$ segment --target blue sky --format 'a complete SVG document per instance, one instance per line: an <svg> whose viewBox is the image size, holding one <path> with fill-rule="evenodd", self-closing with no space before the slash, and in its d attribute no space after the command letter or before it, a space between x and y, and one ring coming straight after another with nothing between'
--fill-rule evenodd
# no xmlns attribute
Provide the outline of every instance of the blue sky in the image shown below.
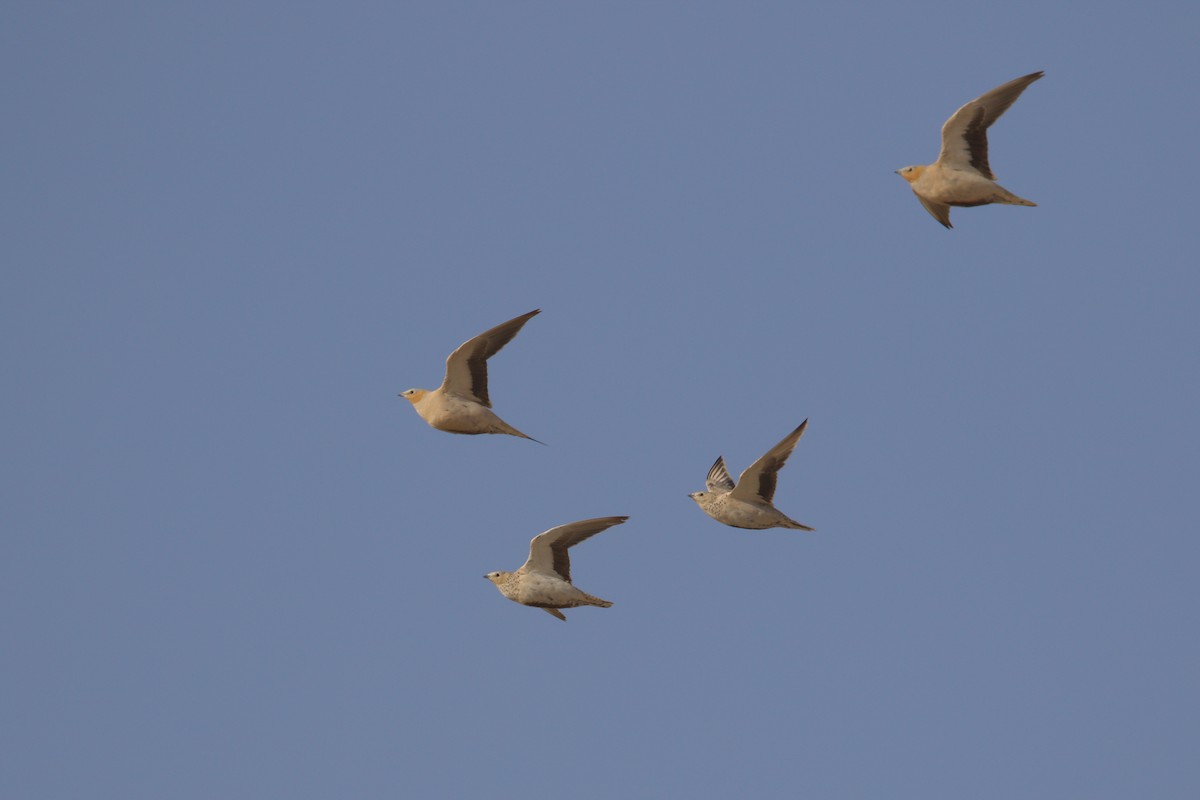
<svg viewBox="0 0 1200 800"><path fill-rule="evenodd" d="M1199 790L1196 511L1198 350L1195 181L1199 16L1193 4L1056 4L526 3L14 4L0 29L3 167L0 347L4 369L0 657L0 794L13 798L512 797L569 791L572 797L1194 798ZM955 209L953 232L931 220L893 169L935 158L940 125L962 102L1038 68L1047 71L991 131L991 164L1003 184L1040 207ZM397 392L440 383L445 355L467 338L534 307L544 309L490 365L495 410L547 447L508 437L459 437L428 429ZM632 519L572 551L576 584L616 605L568 611L568 624L504 600L482 574L521 565L533 534L574 519L622 514ZM719 454L736 474L807 417L811 425L779 479L777 506L818 532L740 531L710 521L688 498Z"/></svg>

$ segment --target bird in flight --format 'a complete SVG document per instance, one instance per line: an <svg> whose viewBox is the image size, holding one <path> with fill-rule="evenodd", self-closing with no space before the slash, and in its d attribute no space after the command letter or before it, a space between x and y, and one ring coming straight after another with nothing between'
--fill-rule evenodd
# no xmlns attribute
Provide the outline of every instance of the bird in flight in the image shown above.
<svg viewBox="0 0 1200 800"><path fill-rule="evenodd" d="M735 485L726 468L723 457L719 457L708 472L705 491L694 492L689 495L706 514L724 524L745 529L765 529L777 527L809 531L814 529L793 520L776 508L773 503L778 471L784 466L807 426L807 419L743 472Z"/></svg>
<svg viewBox="0 0 1200 800"><path fill-rule="evenodd" d="M1028 206L1036 206L1034 202L1019 197L997 183L988 161L987 129L1011 106L1028 86L1043 76L1045 72L1039 71L1008 82L963 105L943 124L941 149L937 161L929 165L908 166L896 171L908 183L926 210L946 228L951 228L950 211L951 206L970 207L995 203Z"/></svg>
<svg viewBox="0 0 1200 800"><path fill-rule="evenodd" d="M628 516L615 516L579 521L552 528L531 539L529 559L516 571L494 571L483 576L493 583L506 598L524 605L540 608L564 622L566 618L560 609L587 606L610 607L612 603L579 590L572 584L570 574L569 548L615 525L625 522Z"/></svg>
<svg viewBox="0 0 1200 800"><path fill-rule="evenodd" d="M539 308L491 328L461 345L447 357L445 377L441 386L432 391L416 388L401 392L399 396L406 398L425 421L435 429L458 434L506 434L541 442L523 433L504 421L492 411L488 388L487 360L514 338L528 320L540 312Z"/></svg>

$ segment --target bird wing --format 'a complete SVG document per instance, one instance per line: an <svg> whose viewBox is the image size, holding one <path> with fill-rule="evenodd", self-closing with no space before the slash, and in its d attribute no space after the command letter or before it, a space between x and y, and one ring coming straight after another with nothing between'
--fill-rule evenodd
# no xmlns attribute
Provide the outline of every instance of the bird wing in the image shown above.
<svg viewBox="0 0 1200 800"><path fill-rule="evenodd" d="M531 540L529 558L519 571L524 573L537 572L556 575L565 581L570 582L569 548L608 528L626 521L628 516L615 516L579 521L552 528L536 536Z"/></svg>
<svg viewBox="0 0 1200 800"><path fill-rule="evenodd" d="M492 328L460 345L447 359L445 376L442 386L444 391L470 397L486 407L491 407L487 383L487 359L495 354L514 338L528 320L539 313L541 309L536 309Z"/></svg>
<svg viewBox="0 0 1200 800"><path fill-rule="evenodd" d="M733 490L735 485L733 480L728 472L722 457L719 456L708 472L706 480L706 487L708 491L720 491L727 492Z"/></svg>
<svg viewBox="0 0 1200 800"><path fill-rule="evenodd" d="M953 227L950 221L950 206L929 200L914 192L926 210L940 223L948 229Z"/></svg>
<svg viewBox="0 0 1200 800"><path fill-rule="evenodd" d="M771 503L775 492L778 471L784 466L805 429L808 422L807 418L804 422L750 466L741 474L730 496L745 501Z"/></svg>
<svg viewBox="0 0 1200 800"><path fill-rule="evenodd" d="M990 180L996 180L988 162L987 130L1016 100L1029 85L1043 76L1045 72L1039 71L1010 81L963 105L942 126L942 146L938 158L938 164L956 169L973 170Z"/></svg>

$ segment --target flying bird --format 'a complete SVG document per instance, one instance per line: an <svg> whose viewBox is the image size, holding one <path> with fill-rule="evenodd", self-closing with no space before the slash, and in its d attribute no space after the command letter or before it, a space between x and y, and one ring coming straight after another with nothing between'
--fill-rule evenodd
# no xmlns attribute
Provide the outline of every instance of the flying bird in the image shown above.
<svg viewBox="0 0 1200 800"><path fill-rule="evenodd" d="M506 598L524 605L540 608L564 622L567 618L559 609L586 606L610 607L612 603L579 590L571 582L570 573L569 548L615 525L624 523L628 516L615 516L579 521L552 528L531 539L529 559L515 572L501 571L490 572L484 576L493 583Z"/></svg>
<svg viewBox="0 0 1200 800"><path fill-rule="evenodd" d="M996 203L1036 207L1034 202L1019 197L996 183L988 161L987 129L1010 107L1030 84L1044 76L1044 72L1039 71L1008 82L963 105L942 126L942 145L937 161L930 165L905 167L895 172L907 181L926 210L946 228L951 228L950 211L951 206L970 207Z"/></svg>
<svg viewBox="0 0 1200 800"><path fill-rule="evenodd" d="M772 502L776 487L778 471L784 466L807 426L807 419L742 473L735 485L726 468L723 457L719 457L709 470L706 481L707 491L694 492L689 495L706 514L724 524L745 529L766 529L774 527L810 531L814 529L793 520L777 509Z"/></svg>
<svg viewBox="0 0 1200 800"><path fill-rule="evenodd" d="M447 358L445 378L441 386L433 391L415 388L401 392L399 396L406 398L425 421L435 429L458 434L506 434L541 442L521 432L498 417L492 410L488 390L487 360L514 338L528 320L539 313L541 309L536 309L488 330L462 344Z"/></svg>

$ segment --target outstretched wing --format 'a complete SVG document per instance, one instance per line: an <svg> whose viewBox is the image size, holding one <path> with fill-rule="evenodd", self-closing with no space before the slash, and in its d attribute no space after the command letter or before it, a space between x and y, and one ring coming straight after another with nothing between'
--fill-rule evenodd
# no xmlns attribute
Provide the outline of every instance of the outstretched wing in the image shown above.
<svg viewBox="0 0 1200 800"><path fill-rule="evenodd" d="M784 466L807 426L807 418L804 422L743 472L731 494L734 498L750 502L760 502L771 503L775 492L778 471Z"/></svg>
<svg viewBox="0 0 1200 800"><path fill-rule="evenodd" d="M598 533L627 520L627 515L584 520L552 528L534 537L530 544L530 554L527 561L519 570L524 573L535 572L555 575L570 583L570 569L568 549Z"/></svg>
<svg viewBox="0 0 1200 800"><path fill-rule="evenodd" d="M445 377L441 388L445 391L470 397L487 407L491 407L488 391L487 360L514 338L528 320L539 313L540 309L529 312L494 327L460 345L447 359Z"/></svg>
<svg viewBox="0 0 1200 800"><path fill-rule="evenodd" d="M937 163L956 169L971 169L990 180L995 179L988 162L987 130L1015 101L1030 84L1043 76L1045 72L1039 71L1008 82L963 105L942 126L942 144Z"/></svg>

